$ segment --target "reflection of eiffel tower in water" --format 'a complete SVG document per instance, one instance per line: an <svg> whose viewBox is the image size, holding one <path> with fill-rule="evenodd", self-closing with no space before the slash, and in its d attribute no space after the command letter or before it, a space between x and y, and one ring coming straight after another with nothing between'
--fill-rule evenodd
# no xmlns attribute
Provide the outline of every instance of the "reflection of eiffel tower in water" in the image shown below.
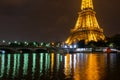
<svg viewBox="0 0 120 80"><path fill-rule="evenodd" d="M71 33L66 42L68 44L76 43L77 42L81 40L85 40L85 43L87 43L91 41L92 41L104 40L105 38L105 37L103 33L103 29L100 28L95 15L96 14L94 10L92 0L82 0L81 11L80 13L79 11L79 15L75 26L74 29L71 30Z"/></svg>

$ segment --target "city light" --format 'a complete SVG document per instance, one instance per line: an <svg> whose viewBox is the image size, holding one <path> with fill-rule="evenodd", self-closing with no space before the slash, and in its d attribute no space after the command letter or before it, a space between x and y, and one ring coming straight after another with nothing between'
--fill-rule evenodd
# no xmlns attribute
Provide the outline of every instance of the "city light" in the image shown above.
<svg viewBox="0 0 120 80"><path fill-rule="evenodd" d="M1 42L5 43L7 41L4 40Z"/></svg>

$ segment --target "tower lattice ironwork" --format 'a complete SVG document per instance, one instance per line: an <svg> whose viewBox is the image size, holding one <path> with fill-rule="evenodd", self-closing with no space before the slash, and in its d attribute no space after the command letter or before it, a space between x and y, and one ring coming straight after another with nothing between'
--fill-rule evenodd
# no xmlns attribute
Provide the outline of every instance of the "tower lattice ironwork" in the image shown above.
<svg viewBox="0 0 120 80"><path fill-rule="evenodd" d="M96 13L94 10L93 4L92 0L82 0L81 8L81 12L79 12L79 14L75 27L71 30L71 34L70 35L66 41L67 44L70 44L75 43L81 40L85 40L86 44L87 43L91 41L93 41L104 40L105 38L105 37L103 33L103 29L101 28L100 27L98 23L95 15Z"/></svg>

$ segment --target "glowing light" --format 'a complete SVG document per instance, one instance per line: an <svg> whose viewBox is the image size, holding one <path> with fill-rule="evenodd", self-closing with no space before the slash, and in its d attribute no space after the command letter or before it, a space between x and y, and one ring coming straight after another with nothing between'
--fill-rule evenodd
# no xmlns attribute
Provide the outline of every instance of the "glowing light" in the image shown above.
<svg viewBox="0 0 120 80"><path fill-rule="evenodd" d="M97 59L96 55L94 55L90 54L88 60L88 66L86 70L87 75L86 78L90 80L99 80L100 78L98 71L98 68ZM94 63L94 64L93 65L93 63Z"/></svg>
<svg viewBox="0 0 120 80"><path fill-rule="evenodd" d="M44 57L42 52L41 54L40 52L40 75L42 75L43 65L43 57Z"/></svg>
<svg viewBox="0 0 120 80"><path fill-rule="evenodd" d="M53 46L55 43L52 43Z"/></svg>
<svg viewBox="0 0 120 80"><path fill-rule="evenodd" d="M4 40L1 42L5 43L7 41Z"/></svg>
<svg viewBox="0 0 120 80"><path fill-rule="evenodd" d="M1 60L1 67L0 74L0 78L3 77L4 72L5 68L5 55L4 54L0 57L2 57Z"/></svg>
<svg viewBox="0 0 120 80"><path fill-rule="evenodd" d="M24 63L23 68L23 75L26 75L27 74L28 66L28 54L24 54L24 60L23 65Z"/></svg>
<svg viewBox="0 0 120 80"><path fill-rule="evenodd" d="M48 68L48 64L49 60L48 57L48 53L46 53L45 56L45 70L49 69Z"/></svg>
<svg viewBox="0 0 120 80"><path fill-rule="evenodd" d="M15 44L17 44L17 41L14 41Z"/></svg>
<svg viewBox="0 0 120 80"><path fill-rule="evenodd" d="M36 42L34 42L32 43L36 46L37 45Z"/></svg>
<svg viewBox="0 0 120 80"><path fill-rule="evenodd" d="M6 51L4 50L1 51L4 55Z"/></svg>
<svg viewBox="0 0 120 80"><path fill-rule="evenodd" d="M53 72L54 62L54 53L52 53L51 56L51 72Z"/></svg>
<svg viewBox="0 0 120 80"><path fill-rule="evenodd" d="M50 47L50 43L49 43L45 45L47 46L45 47Z"/></svg>
<svg viewBox="0 0 120 80"><path fill-rule="evenodd" d="M32 62L33 66L32 64L32 70L33 74L32 75L34 79L35 70L36 66L36 53L33 53L33 64Z"/></svg>
<svg viewBox="0 0 120 80"><path fill-rule="evenodd" d="M87 8L93 9L93 5L92 0L82 0L82 5L81 10L83 10Z"/></svg>
<svg viewBox="0 0 120 80"><path fill-rule="evenodd" d="M16 71L17 61L17 54L14 54L14 58L13 71L13 75L12 73L13 77L15 77L16 73L17 69Z"/></svg>
<svg viewBox="0 0 120 80"><path fill-rule="evenodd" d="M71 48L73 48L71 44L70 47Z"/></svg>
<svg viewBox="0 0 120 80"><path fill-rule="evenodd" d="M24 43L25 45L29 45L29 43L25 41Z"/></svg>
<svg viewBox="0 0 120 80"><path fill-rule="evenodd" d="M41 45L42 47L44 43L41 43Z"/></svg>
<svg viewBox="0 0 120 80"><path fill-rule="evenodd" d="M67 48L67 45L65 45L64 48Z"/></svg>
<svg viewBox="0 0 120 80"><path fill-rule="evenodd" d="M109 47L113 47L114 45L112 42L109 46Z"/></svg>
<svg viewBox="0 0 120 80"><path fill-rule="evenodd" d="M78 45L74 44L74 48L77 48L77 46Z"/></svg>
<svg viewBox="0 0 120 80"><path fill-rule="evenodd" d="M96 14L94 10L93 9L93 4L92 0L82 0L81 11L80 13L79 11L79 15L75 25L74 29L71 30L71 34L66 41L66 43L70 45L70 44L75 43L76 43L81 40L85 40L85 42L86 44L91 41L95 41L104 40L105 38L104 34L103 33L103 29L101 28L100 27L97 21L95 14Z"/></svg>
<svg viewBox="0 0 120 80"><path fill-rule="evenodd" d="M12 42L8 42L9 46L11 43Z"/></svg>
<svg viewBox="0 0 120 80"><path fill-rule="evenodd" d="M48 70L50 66L50 54L46 53L45 56L45 70Z"/></svg>
<svg viewBox="0 0 120 80"><path fill-rule="evenodd" d="M11 57L11 54L8 54L7 58L8 56L7 67L7 77L9 75L10 67L10 63L11 59L10 61Z"/></svg>
<svg viewBox="0 0 120 80"><path fill-rule="evenodd" d="M17 54L17 76L19 74L20 62L20 54Z"/></svg>
<svg viewBox="0 0 120 80"><path fill-rule="evenodd" d="M79 61L80 57L79 59L79 54L74 54L74 60L73 58L74 62L74 79L77 80L81 80L80 78L80 76L81 78L80 73L83 71L79 69L82 68L80 66L80 59Z"/></svg>
<svg viewBox="0 0 120 80"><path fill-rule="evenodd" d="M65 57L65 63L64 70L64 74L67 76L69 76L71 71L70 62L70 54L67 54Z"/></svg>

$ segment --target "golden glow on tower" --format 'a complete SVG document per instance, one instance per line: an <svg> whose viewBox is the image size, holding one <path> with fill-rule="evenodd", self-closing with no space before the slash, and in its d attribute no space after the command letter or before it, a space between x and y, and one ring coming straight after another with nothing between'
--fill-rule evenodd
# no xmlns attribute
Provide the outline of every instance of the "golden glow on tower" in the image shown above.
<svg viewBox="0 0 120 80"><path fill-rule="evenodd" d="M81 40L85 40L86 43L90 42L88 41L93 41L104 40L105 38L104 34L103 33L103 29L101 28L100 27L97 21L95 14L96 14L94 10L92 0L82 0L81 11L82 12L79 12L78 18L75 26L74 29L71 30L71 34L67 40L66 43L69 44L75 43Z"/></svg>
<svg viewBox="0 0 120 80"><path fill-rule="evenodd" d="M88 9L86 8L93 9L93 5L92 0L82 0L81 10Z"/></svg>

